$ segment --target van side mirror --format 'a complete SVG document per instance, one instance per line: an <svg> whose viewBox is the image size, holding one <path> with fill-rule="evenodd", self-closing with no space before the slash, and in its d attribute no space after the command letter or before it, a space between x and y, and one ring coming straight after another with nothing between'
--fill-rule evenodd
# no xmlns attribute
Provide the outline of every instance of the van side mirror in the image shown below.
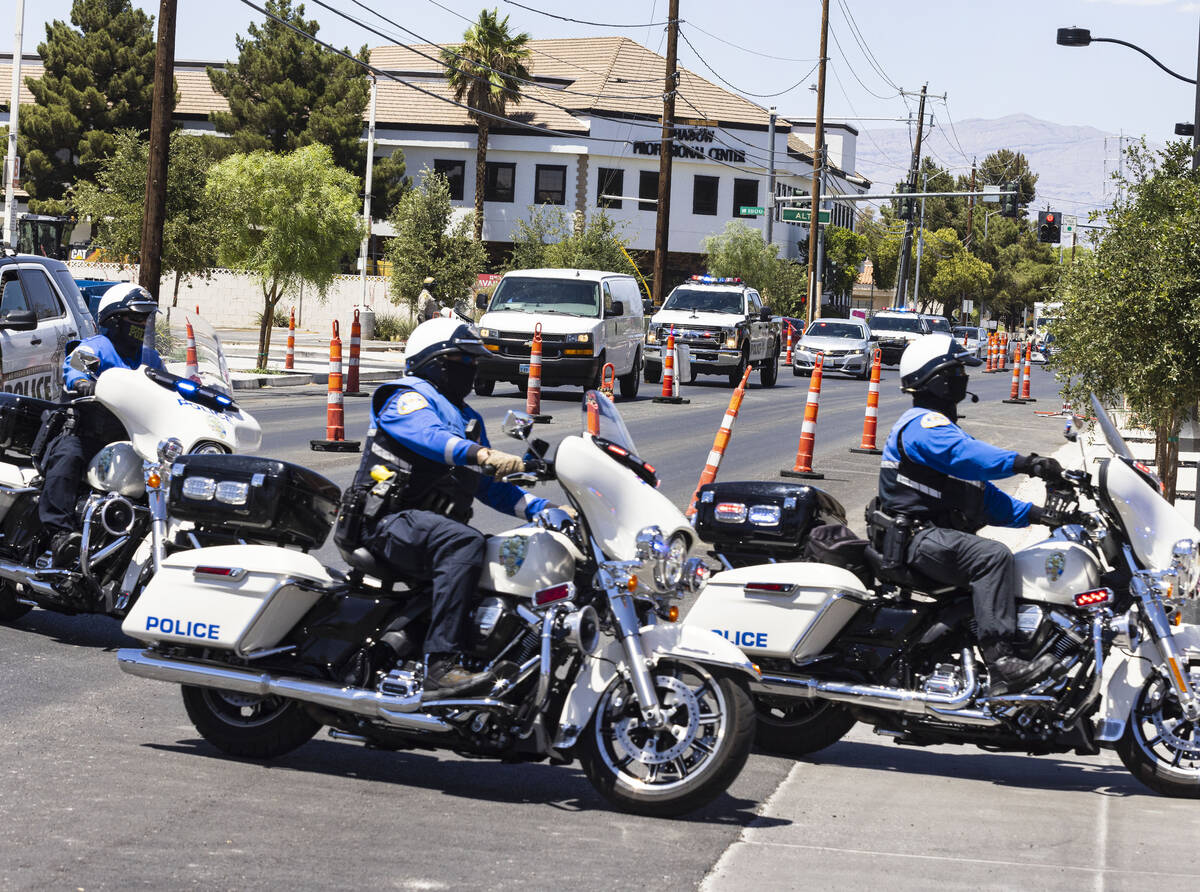
<svg viewBox="0 0 1200 892"><path fill-rule="evenodd" d="M643 299L643 311L644 315L654 315L655 309L652 300L648 299Z"/></svg>
<svg viewBox="0 0 1200 892"><path fill-rule="evenodd" d="M760 321L767 322L771 321L773 315L773 311L769 306L764 306L761 310L759 315Z"/></svg>
<svg viewBox="0 0 1200 892"><path fill-rule="evenodd" d="M480 310L486 310L489 302L489 298L487 294L480 293L475 295L475 307Z"/></svg>
<svg viewBox="0 0 1200 892"><path fill-rule="evenodd" d="M619 300L613 300L606 315L611 316L621 316L625 315L625 310L623 302Z"/></svg>
<svg viewBox="0 0 1200 892"><path fill-rule="evenodd" d="M37 329L37 318L35 312L31 310L10 310L0 318L0 328L17 331L30 331Z"/></svg>

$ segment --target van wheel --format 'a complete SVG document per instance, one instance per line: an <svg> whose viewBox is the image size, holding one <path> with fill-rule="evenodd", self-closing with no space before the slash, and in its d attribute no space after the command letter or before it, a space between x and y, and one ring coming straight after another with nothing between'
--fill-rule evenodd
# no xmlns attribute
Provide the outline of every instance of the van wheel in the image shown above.
<svg viewBox="0 0 1200 892"><path fill-rule="evenodd" d="M759 371L760 379L760 386L767 388L773 387L776 384L778 376L778 343L774 343Z"/></svg>
<svg viewBox="0 0 1200 892"><path fill-rule="evenodd" d="M737 387L740 383L745 370L750 363L749 356L749 344L743 346L739 363L734 371L729 372L729 382L731 387Z"/></svg>
<svg viewBox="0 0 1200 892"><path fill-rule="evenodd" d="M487 397L492 395L494 391L496 383L494 379L476 378L474 385L474 391L477 396L483 397Z"/></svg>
<svg viewBox="0 0 1200 892"><path fill-rule="evenodd" d="M618 378L619 387L621 398L625 400L632 400L636 398L640 387L642 359L640 353L635 356L635 360L629 373Z"/></svg>

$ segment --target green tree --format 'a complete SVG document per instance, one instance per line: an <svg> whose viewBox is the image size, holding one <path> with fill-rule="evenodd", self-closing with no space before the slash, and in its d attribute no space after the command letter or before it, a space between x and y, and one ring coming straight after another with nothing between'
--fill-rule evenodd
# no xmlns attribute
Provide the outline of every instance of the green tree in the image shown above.
<svg viewBox="0 0 1200 892"><path fill-rule="evenodd" d="M114 134L115 150L101 165L94 182L78 181L69 198L74 213L93 220L93 246L114 258L137 257L140 253L149 146L135 130L122 130ZM216 247L205 189L206 175L211 162L199 139L176 132L171 135L169 151L166 208L163 235L162 270L175 276L173 306L177 306L180 281L206 272L215 262Z"/></svg>
<svg viewBox="0 0 1200 892"><path fill-rule="evenodd" d="M993 271L990 266L964 250L955 251L942 259L938 264L931 281L929 290L932 297L940 303L947 314L957 311L964 299L971 299L977 301L981 292L990 282Z"/></svg>
<svg viewBox="0 0 1200 892"><path fill-rule="evenodd" d="M313 144L282 155L260 152L233 155L212 166L207 179L207 198L214 210L214 234L218 242L218 260L225 266L250 273L259 280L264 300L256 364L260 369L267 366L274 313L280 298L301 284L312 286L323 299L343 257L355 252L363 236L358 199L360 180L335 164L329 147Z"/></svg>
<svg viewBox="0 0 1200 892"><path fill-rule="evenodd" d="M761 232L738 220L728 222L722 233L709 236L703 240L701 247L705 255L706 268L712 275L722 277L738 277L762 294L765 302L777 313L794 316L804 304L807 287L807 269L806 265L778 258L778 245L764 243Z"/></svg>
<svg viewBox="0 0 1200 892"><path fill-rule="evenodd" d="M228 143L234 151L245 153L260 150L286 152L314 143L328 145L337 164L360 177L365 169L365 148L362 141L363 115L369 98L370 82L362 66L304 37L270 18L261 25L251 24L247 27L248 38L237 36L238 61L228 63L224 69L208 68L207 74L215 91L226 98L230 110L210 112L210 119L218 130L229 135ZM313 37L320 31L316 20L305 20L303 3L293 8L291 0L267 0L266 10ZM364 46L354 58L367 62L368 52Z"/></svg>
<svg viewBox="0 0 1200 892"><path fill-rule="evenodd" d="M629 243L619 234L624 225L614 220L600 209L587 218L578 212L568 216L556 207L531 207L529 219L517 220L514 236L514 246L507 269L556 268L594 269L608 271L628 271L630 267L623 250Z"/></svg>
<svg viewBox="0 0 1200 892"><path fill-rule="evenodd" d="M1007 182L1017 182L1019 186L1018 204L1022 207L1026 207L1032 203L1036 196L1036 186L1038 175L1033 173L1024 154L1007 149L1001 149L986 156L977 171L977 187L984 185L1001 185Z"/></svg>
<svg viewBox="0 0 1200 892"><path fill-rule="evenodd" d="M830 225L825 230L824 265L823 281L834 294L841 296L847 295L851 292L861 265L867 257L868 240L865 236L846 228Z"/></svg>
<svg viewBox="0 0 1200 892"><path fill-rule="evenodd" d="M443 175L427 168L421 172L421 185L409 191L400 199L390 219L396 236L388 243L387 256L393 266L389 287L392 302L413 308L425 277L432 276L437 280L440 294L455 299L466 295L488 261L483 243L471 237L472 214L467 213L454 218L448 181Z"/></svg>
<svg viewBox="0 0 1200 892"><path fill-rule="evenodd" d="M508 15L500 20L497 9L480 11L478 20L466 28L462 45L443 48L441 55L449 84L457 101L466 103L472 110L469 114L476 124L477 132L474 232L476 240L482 240L487 149L489 133L494 116L504 116L509 104L519 104L522 98L521 81L530 77L526 64L531 52L528 46L529 34L522 32L514 35L510 32Z"/></svg>
<svg viewBox="0 0 1200 892"><path fill-rule="evenodd" d="M1191 169L1191 143L1180 140L1155 153L1136 143L1126 150L1125 177L1115 176L1119 186L1113 205L1104 213L1109 228L1090 256L1066 267L1061 319L1053 328L1057 348L1052 363L1061 378L1069 379L1068 394L1081 403L1089 393L1115 403L1123 397L1135 414L1155 430L1157 470L1166 486L1168 499L1175 498L1178 461L1178 437L1182 421L1193 414L1200 395L1200 260L1200 175Z"/></svg>
<svg viewBox="0 0 1200 892"><path fill-rule="evenodd" d="M36 104L21 109L18 152L22 159L22 184L30 196L30 209L38 213L65 214L64 196L75 180L90 179L115 148L115 132L121 128L147 129L150 121L155 47L152 18L126 0L74 0L70 24L57 19L46 26L46 40L37 46L45 68L41 78L25 78Z"/></svg>
<svg viewBox="0 0 1200 892"><path fill-rule="evenodd" d="M406 175L406 164L403 152L397 148L391 155L376 158L372 170L372 217L376 219L386 219L390 217L402 196L411 188L411 182Z"/></svg>

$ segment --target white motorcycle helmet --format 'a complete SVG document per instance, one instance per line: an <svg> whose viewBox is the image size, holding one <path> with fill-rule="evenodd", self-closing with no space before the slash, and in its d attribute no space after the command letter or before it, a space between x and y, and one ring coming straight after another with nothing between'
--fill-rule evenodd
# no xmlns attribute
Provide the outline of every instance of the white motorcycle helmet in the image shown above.
<svg viewBox="0 0 1200 892"><path fill-rule="evenodd" d="M488 353L476 328L463 320L439 317L420 323L409 338L406 349L406 374L422 378L430 382L453 403L461 406L473 385L476 371L476 359Z"/></svg>
<svg viewBox="0 0 1200 892"><path fill-rule="evenodd" d="M901 388L906 393L915 394L926 391L941 399L950 399L956 402L963 397L955 392L960 389L948 386L950 377L965 377L965 366L981 366L981 360L969 352L949 334L929 334L911 342L902 353L899 367Z"/></svg>
<svg viewBox="0 0 1200 892"><path fill-rule="evenodd" d="M114 317L121 316L134 321L145 322L145 317L157 310L157 303L153 296L144 288L134 283L120 283L109 288L102 297L98 305L96 317L98 324L102 327L112 324Z"/></svg>

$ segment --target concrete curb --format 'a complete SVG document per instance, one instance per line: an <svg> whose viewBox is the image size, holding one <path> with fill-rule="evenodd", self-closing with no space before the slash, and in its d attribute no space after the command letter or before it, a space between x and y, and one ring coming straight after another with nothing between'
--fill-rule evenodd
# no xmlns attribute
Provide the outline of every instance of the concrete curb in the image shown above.
<svg viewBox="0 0 1200 892"><path fill-rule="evenodd" d="M307 385L313 383L313 376L308 374L257 375L233 373L232 382L234 390L253 390L265 387L291 387Z"/></svg>

